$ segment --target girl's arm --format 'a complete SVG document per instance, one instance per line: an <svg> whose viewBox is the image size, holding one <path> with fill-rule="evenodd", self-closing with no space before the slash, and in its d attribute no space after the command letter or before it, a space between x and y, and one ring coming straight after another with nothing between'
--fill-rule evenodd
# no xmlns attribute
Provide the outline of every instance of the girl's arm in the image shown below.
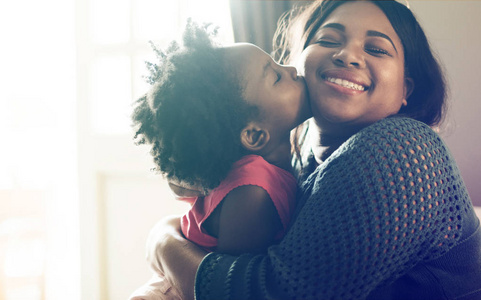
<svg viewBox="0 0 481 300"><path fill-rule="evenodd" d="M216 252L228 254L255 253L265 252L268 246L273 243L276 235L283 227L277 211L269 195L263 188L252 185L246 185L234 189L227 195L218 207L213 215L212 226L218 239L218 245ZM158 223L151 231L147 244L147 258L155 272L163 274L182 295L184 299L193 299L195 275L199 265L207 253L195 244L185 239L180 229L180 218L176 216L165 219Z"/></svg>
<svg viewBox="0 0 481 300"><path fill-rule="evenodd" d="M224 198L218 207L218 222L218 226L213 226L217 231L218 245L215 251L227 254L258 253L265 252L268 246L272 245L278 232L282 231L282 224L276 208L267 192L263 188L253 185L246 185L234 189ZM217 212L214 212L213 217L215 218Z"/></svg>
<svg viewBox="0 0 481 300"><path fill-rule="evenodd" d="M210 228L208 232L218 238L218 247L215 251L228 254L263 251L274 242L275 235L283 228L277 210L265 189L255 185L245 185L236 188L230 192L222 201L206 222ZM190 186L186 186L177 182L169 181L169 186L171 190L178 199L191 198L195 198L204 195L200 188Z"/></svg>

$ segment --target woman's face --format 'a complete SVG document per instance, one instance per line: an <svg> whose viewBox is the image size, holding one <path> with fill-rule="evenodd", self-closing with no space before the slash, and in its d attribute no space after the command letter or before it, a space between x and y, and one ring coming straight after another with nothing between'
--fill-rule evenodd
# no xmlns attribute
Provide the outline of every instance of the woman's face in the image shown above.
<svg viewBox="0 0 481 300"><path fill-rule="evenodd" d="M304 75L308 87L312 113L323 132L334 134L341 134L358 130L363 127L398 112L402 105L407 105L406 99L412 86L411 80L404 77L404 56L402 43L384 13L375 5L369 2L353 2L342 5L333 11L326 19L302 53L297 63L301 74Z"/></svg>

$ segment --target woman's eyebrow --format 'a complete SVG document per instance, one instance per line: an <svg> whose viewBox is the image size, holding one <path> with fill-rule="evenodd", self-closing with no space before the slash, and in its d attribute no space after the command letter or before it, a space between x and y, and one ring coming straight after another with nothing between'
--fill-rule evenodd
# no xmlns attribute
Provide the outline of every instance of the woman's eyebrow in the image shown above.
<svg viewBox="0 0 481 300"><path fill-rule="evenodd" d="M320 29L329 28L331 28L336 29L340 31L345 32L345 26L339 23L329 23L322 25Z"/></svg>
<svg viewBox="0 0 481 300"><path fill-rule="evenodd" d="M389 41L395 49L396 53L398 52L391 38L387 35L381 32L373 30L368 30L366 34L367 36L374 37L380 37L385 39ZM320 29L329 28L331 28L336 29L340 31L345 32L345 26L339 23L329 23L322 25Z"/></svg>
<svg viewBox="0 0 481 300"><path fill-rule="evenodd" d="M368 36L375 37L379 37L383 38L387 40L391 43L394 48L397 54L397 49L394 44L390 37L387 35L383 33L376 31L372 30L368 30L366 35Z"/></svg>

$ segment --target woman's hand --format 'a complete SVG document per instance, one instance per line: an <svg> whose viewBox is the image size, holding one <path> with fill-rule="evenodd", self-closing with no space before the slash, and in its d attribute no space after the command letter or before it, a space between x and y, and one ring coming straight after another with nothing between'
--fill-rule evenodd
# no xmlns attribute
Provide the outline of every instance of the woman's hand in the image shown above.
<svg viewBox="0 0 481 300"><path fill-rule="evenodd" d="M192 206L197 198L198 197L206 196L204 191L201 187L190 185L188 185L184 183L172 180L169 180L168 184L175 199L179 201L183 201L188 203Z"/></svg>
<svg viewBox="0 0 481 300"><path fill-rule="evenodd" d="M168 241L166 241L174 235L181 235L180 224L180 216L168 216L157 223L151 230L147 239L146 248L146 258L150 265L153 270L160 275L164 274L163 268L161 262L161 257L162 249Z"/></svg>
<svg viewBox="0 0 481 300"><path fill-rule="evenodd" d="M184 184L177 182L173 181L169 181L169 186L171 190L176 197L193 197L204 196L204 193L203 193L201 188L192 186L188 186Z"/></svg>
<svg viewBox="0 0 481 300"><path fill-rule="evenodd" d="M151 231L147 241L147 259L153 270L159 274L164 276L179 292L182 296L182 299L194 299L194 291L195 277L197 269L207 252L191 242L185 239L180 229L180 216L172 216L164 219L157 223Z"/></svg>

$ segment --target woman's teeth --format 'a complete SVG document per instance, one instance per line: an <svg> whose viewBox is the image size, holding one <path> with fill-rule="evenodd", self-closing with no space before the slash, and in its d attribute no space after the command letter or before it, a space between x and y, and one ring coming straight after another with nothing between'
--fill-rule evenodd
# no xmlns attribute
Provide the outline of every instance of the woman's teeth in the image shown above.
<svg viewBox="0 0 481 300"><path fill-rule="evenodd" d="M326 80L330 82L334 83L343 87L344 87L360 91L364 91L366 89L362 86L346 80L337 78L327 77Z"/></svg>

